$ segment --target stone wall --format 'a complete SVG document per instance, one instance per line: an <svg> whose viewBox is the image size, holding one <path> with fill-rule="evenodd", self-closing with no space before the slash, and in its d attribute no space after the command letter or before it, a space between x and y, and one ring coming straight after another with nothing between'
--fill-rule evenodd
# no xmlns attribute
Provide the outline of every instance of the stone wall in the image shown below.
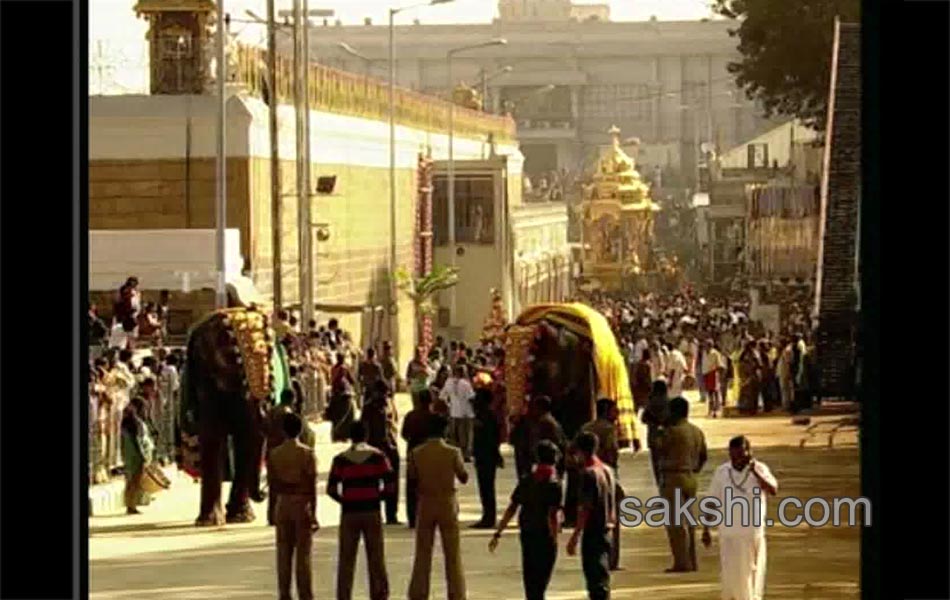
<svg viewBox="0 0 950 600"><path fill-rule="evenodd" d="M96 229L214 228L215 171L215 107L208 97L90 97L90 227ZM389 157L388 123L379 120L315 111L311 115L312 186L322 175L337 175L336 188L332 196L313 199L312 222L327 225L329 240L314 243L315 301L349 307L333 314L360 339L368 341L371 317L361 312L360 307L389 306L388 265L390 242ZM270 168L267 105L240 90L228 102L228 225L241 231L241 252L246 258L245 270L265 296L272 292L272 250ZM417 197L416 170L419 153L429 151L438 159L447 156L447 136L436 126L425 130L398 124L396 131L396 264L411 267ZM295 143L293 108L283 105L279 109L283 225L281 278L285 303L295 303L299 297ZM457 133L454 147L457 160L485 159L493 150L489 137L492 127L506 128L504 120L471 116L469 130L482 124L490 130L481 135ZM414 342L415 322L410 299L398 294L398 318L393 330L400 362L408 362ZM388 332L388 310L377 313L375 331ZM498 153L518 153L511 142L494 146ZM189 159L185 159L186 132L190 130ZM433 112L445 104L432 99ZM349 96L338 90L333 102ZM419 114L401 115L403 123Z"/></svg>

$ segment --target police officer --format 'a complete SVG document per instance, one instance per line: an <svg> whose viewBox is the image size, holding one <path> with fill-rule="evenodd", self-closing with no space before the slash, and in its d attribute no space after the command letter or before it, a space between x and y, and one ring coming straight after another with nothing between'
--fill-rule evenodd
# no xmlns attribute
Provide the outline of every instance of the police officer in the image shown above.
<svg viewBox="0 0 950 600"><path fill-rule="evenodd" d="M269 451L283 444L287 439L284 430L284 417L288 414L292 414L295 404L296 396L291 389L286 389L281 392L280 402L268 412L266 420L266 446L268 453L265 460L268 472L270 471L270 464ZM312 449L315 447L315 435L312 430L307 424L303 423L302 429L299 440ZM267 515L268 525L272 526L275 524L274 519L275 495L271 492L267 497Z"/></svg>
<svg viewBox="0 0 950 600"><path fill-rule="evenodd" d="M268 477L271 494L276 496L274 508L274 519L276 527L276 539L279 600L291 600L291 571L296 558L296 575L297 593L299 600L312 600L311 564L312 534L320 528L316 516L316 490L317 470L316 459L313 449L298 440L304 425L296 414L290 413L283 416L283 425L286 441L270 451L268 457L269 462Z"/></svg>
<svg viewBox="0 0 950 600"><path fill-rule="evenodd" d="M659 459L661 495L673 506L678 491L683 504L697 495L697 475L707 461L707 449L704 435L701 429L688 421L688 403L683 397L675 397L669 403L669 423L660 434L655 444ZM666 572L685 572L698 570L695 546L695 529L685 519L678 525L670 524L666 527L674 563Z"/></svg>
<svg viewBox="0 0 950 600"><path fill-rule="evenodd" d="M427 441L415 448L409 457L409 468L412 478L417 481L418 503L416 522L415 551L411 577L407 597L411 600L429 599L431 567L435 530L438 529L442 545L447 583L447 598L462 599L466 597L464 573L461 560L456 481L465 484L468 480L461 449L446 443L445 438L448 422L445 417L436 414L430 421L430 435Z"/></svg>

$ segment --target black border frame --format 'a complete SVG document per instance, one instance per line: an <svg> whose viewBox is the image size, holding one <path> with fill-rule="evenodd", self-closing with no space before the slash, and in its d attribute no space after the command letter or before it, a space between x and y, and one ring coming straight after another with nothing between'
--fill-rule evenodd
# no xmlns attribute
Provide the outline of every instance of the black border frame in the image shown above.
<svg viewBox="0 0 950 600"><path fill-rule="evenodd" d="M85 598L88 588L87 417L81 392L87 355L86 332L80 321L87 298L87 257L88 53L86 0L5 0L0 3L0 82L0 256L2 335L0 342L0 511L3 539L0 543L0 598ZM948 84L947 28L950 23L950 2L909 0L882 3L868 0L863 3L864 135L861 243L864 370L861 487L873 504L873 525L862 533L862 595L866 598L950 598L947 506L950 409L941 377L950 363L944 332L949 332L950 250L933 241L947 242L950 223L947 182ZM881 348L886 345L890 365L909 356L918 373L888 369L888 378L881 379ZM68 379L55 370L68 353L73 366ZM69 280L73 305L67 314L63 282ZM889 303L891 321L881 320L881 304ZM63 197L72 198L71 211L63 210ZM883 264L881 250L886 242L889 261ZM70 256L70 274L65 272L63 256ZM883 233L882 208L888 218L888 230ZM925 521L912 521L916 509ZM35 23L44 23L40 38ZM74 577L59 577L60 568Z"/></svg>
<svg viewBox="0 0 950 600"><path fill-rule="evenodd" d="M948 145L950 98L948 94L950 3L945 0L898 0L884 3L868 0L863 3L863 186L861 244L862 276L862 320L865 352L862 420L862 489L873 505L873 524L862 535L862 594L863 598L950 599L948 499L950 495L950 405L944 380L950 373L950 344L945 337L950 331L950 235L950 195L948 191ZM882 319L882 305L886 303L888 319Z"/></svg>
<svg viewBox="0 0 950 600"><path fill-rule="evenodd" d="M79 287L84 286L86 202L86 37L85 0L4 0L0 5L0 79L0 158L0 254L2 333L0 339L0 518L3 536L0 542L0 597L58 599L86 597L87 520L86 471L88 411L82 409L85 343Z"/></svg>

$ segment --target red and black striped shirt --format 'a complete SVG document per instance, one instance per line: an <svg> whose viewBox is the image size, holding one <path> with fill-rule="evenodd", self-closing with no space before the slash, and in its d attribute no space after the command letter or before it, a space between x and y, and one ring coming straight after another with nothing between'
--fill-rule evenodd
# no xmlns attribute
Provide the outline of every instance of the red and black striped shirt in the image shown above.
<svg viewBox="0 0 950 600"><path fill-rule="evenodd" d="M343 513L379 510L380 501L395 494L397 481L395 474L386 456L379 450L361 442L335 457L328 476L327 491L328 495L341 504Z"/></svg>

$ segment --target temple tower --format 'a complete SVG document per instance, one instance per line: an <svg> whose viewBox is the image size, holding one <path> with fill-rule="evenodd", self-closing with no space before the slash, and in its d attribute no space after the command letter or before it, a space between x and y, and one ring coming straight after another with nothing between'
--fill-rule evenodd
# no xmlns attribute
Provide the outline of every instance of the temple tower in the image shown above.
<svg viewBox="0 0 950 600"><path fill-rule="evenodd" d="M200 94L205 91L210 73L212 34L215 6L211 0L139 0L134 9L138 16L146 18L150 24L148 32L150 67L150 93L155 94Z"/></svg>

